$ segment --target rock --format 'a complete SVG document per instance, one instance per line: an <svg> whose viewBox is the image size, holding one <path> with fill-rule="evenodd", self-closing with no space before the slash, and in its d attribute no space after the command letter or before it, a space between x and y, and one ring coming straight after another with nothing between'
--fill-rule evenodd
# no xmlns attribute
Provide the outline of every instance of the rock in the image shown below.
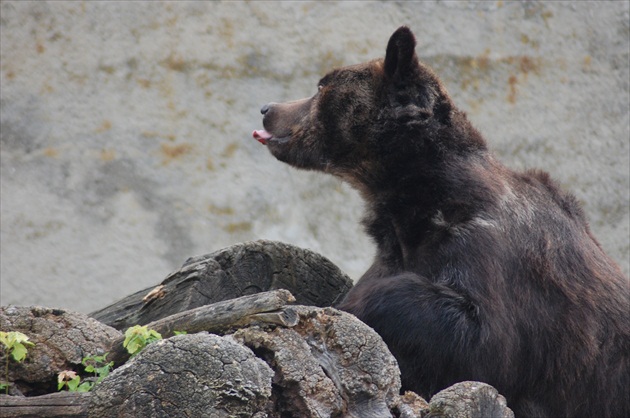
<svg viewBox="0 0 630 418"><path fill-rule="evenodd" d="M57 374L64 370L77 370L83 358L89 355L100 355L105 352L111 339L119 337L120 332L83 314L56 309L37 307L23 307L9 306L0 308L0 329L4 331L18 331L24 333L35 345L28 348L28 354L23 362L9 361L9 381L14 383L12 393L32 396L57 391ZM0 349L0 364L5 364L5 351Z"/></svg>
<svg viewBox="0 0 630 418"><path fill-rule="evenodd" d="M290 245L271 241L254 241L235 245L207 255L191 258L177 271L171 274L158 286L142 290L92 314L91 316L117 329L123 330L133 325L144 324L170 315L207 304L273 289L287 289L294 295L298 304L323 307L332 305L343 298L352 286L352 281L337 267L324 257L313 252Z"/></svg>
<svg viewBox="0 0 630 418"><path fill-rule="evenodd" d="M87 394L73 393L55 394L57 375L62 370L84 371L79 365L84 356L101 354L109 348L111 358L122 345L122 333L85 315L55 309L32 307L0 307L0 326L2 330L23 332L34 342L24 363L10 362L9 379L15 382L10 393L29 396L0 396L0 407L7 416L75 416L80 417L195 416L275 418L291 417L398 418L448 417L453 418L514 418L504 399L492 386L477 382L459 383L436 394L429 403L411 391L399 396L401 385L398 364L379 335L353 315L328 307L289 305L295 298L287 290L261 291L283 287L296 291L301 299L320 304L332 303L349 289L349 279L326 260L313 253L283 244L260 241L231 247L207 256L193 258L151 292L141 292L94 314L121 325L151 322L167 338L151 344L114 371ZM186 335L170 336L173 329L189 331ZM235 293L252 295L232 298ZM318 286L324 287L317 297Z"/></svg>
<svg viewBox="0 0 630 418"><path fill-rule="evenodd" d="M425 417L429 411L429 404L424 399L414 392L407 391L401 397L397 409L398 414L396 415L400 418L418 418Z"/></svg>
<svg viewBox="0 0 630 418"><path fill-rule="evenodd" d="M436 394L429 404L414 392L398 395L401 387L397 363L378 334L350 314L331 308L290 306L298 320L285 324L250 325L223 336L204 332L176 336L150 344L143 351L115 370L88 394L68 393L25 397L0 395L0 407L6 416L75 416L79 417L194 416L277 418L287 417L408 418L448 417L453 418L514 418L504 399L492 386L477 382L459 383ZM55 391L56 372L75 368L85 355L99 353L107 339L120 339L120 333L85 316L52 309L7 307L0 310L1 327L26 333L37 345L29 350L28 361L21 365L11 364L11 375L22 392L31 395Z"/></svg>
<svg viewBox="0 0 630 418"><path fill-rule="evenodd" d="M435 394L430 401L428 418L444 417L453 418L514 418L514 414L507 406L506 399L493 387L485 383L468 381L458 383Z"/></svg>
<svg viewBox="0 0 630 418"><path fill-rule="evenodd" d="M275 371L273 397L277 411L282 411L282 416L338 416L363 418L392 416L391 410L397 405L400 386L399 371L395 360L378 334L351 315L331 308L322 309L305 307L296 307L302 321L292 329L277 328L269 332L255 327L240 330L234 333L234 338L251 348L257 355L265 359Z"/></svg>
<svg viewBox="0 0 630 418"><path fill-rule="evenodd" d="M300 320L288 326L250 326L225 336L203 333L177 336L151 344L135 357L113 372L94 389L88 410L90 417L123 416L212 416L307 417L311 416L361 418L392 417L401 405L399 369L395 360L378 334L350 314L331 308L292 306ZM405 417L416 418L407 407Z"/></svg>
<svg viewBox="0 0 630 418"><path fill-rule="evenodd" d="M255 352L273 366L275 373L274 384L276 388L274 392L275 409L296 416L330 416L343 410L343 401L336 386L326 375L320 364L313 357L309 346L304 340L300 334L293 330L279 328L269 332L254 328L250 328L237 333L237 339L250 347Z"/></svg>
<svg viewBox="0 0 630 418"><path fill-rule="evenodd" d="M247 348L237 343L230 337L223 337L206 333L177 336L151 344L127 363L113 372L102 382L94 388L89 408L89 417L173 417L177 416L210 417L252 417L257 412L266 410L271 394L271 380L273 372L264 361L260 360Z"/></svg>

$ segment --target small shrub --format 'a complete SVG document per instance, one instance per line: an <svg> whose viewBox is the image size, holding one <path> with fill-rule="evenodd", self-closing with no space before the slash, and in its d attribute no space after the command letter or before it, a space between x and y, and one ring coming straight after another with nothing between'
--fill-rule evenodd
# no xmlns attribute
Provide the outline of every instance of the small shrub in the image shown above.
<svg viewBox="0 0 630 418"><path fill-rule="evenodd" d="M149 329L145 326L136 325L127 329L125 332L125 338L123 345L132 357L138 353L149 344L162 338L161 334L154 330Z"/></svg>
<svg viewBox="0 0 630 418"><path fill-rule="evenodd" d="M0 390L5 390L8 395L9 383L8 379L9 363L10 356L17 362L21 362L25 359L28 352L28 347L33 346L35 344L29 341L29 337L22 333L17 331L9 332L0 332L0 342L2 342L6 354L5 373L5 382L0 383Z"/></svg>
<svg viewBox="0 0 630 418"><path fill-rule="evenodd" d="M82 363L87 373L93 373L94 377L81 383L81 378L76 372L69 370L63 371L58 374L58 390L62 390L65 386L70 392L88 392L97 384L101 382L104 378L108 376L114 364L113 361L106 363L106 359L108 352L100 356L87 356L82 359Z"/></svg>

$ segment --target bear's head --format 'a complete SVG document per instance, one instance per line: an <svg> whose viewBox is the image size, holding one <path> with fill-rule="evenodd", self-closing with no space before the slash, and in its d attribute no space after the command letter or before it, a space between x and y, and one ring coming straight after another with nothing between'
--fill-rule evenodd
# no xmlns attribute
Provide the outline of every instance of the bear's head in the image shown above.
<svg viewBox="0 0 630 418"><path fill-rule="evenodd" d="M337 175L362 191L374 189L390 169L389 165L418 164L418 157L430 158L443 147L439 142L441 129L451 127L451 119L455 114L451 100L439 80L431 70L420 62L415 53L416 40L410 29L404 26L394 32L388 43L385 58L333 70L323 77L317 85L317 92L311 97L284 103L270 103L262 107L264 129L253 131L254 138L265 145L276 158L298 168L322 171Z"/></svg>

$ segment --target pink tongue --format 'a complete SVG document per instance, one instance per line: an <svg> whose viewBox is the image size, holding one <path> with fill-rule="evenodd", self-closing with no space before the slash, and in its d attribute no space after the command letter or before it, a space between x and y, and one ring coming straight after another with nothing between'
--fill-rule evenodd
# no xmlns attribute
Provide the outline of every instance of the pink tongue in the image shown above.
<svg viewBox="0 0 630 418"><path fill-rule="evenodd" d="M254 130L252 135L256 140L264 145L266 145L267 141L272 138L272 134L263 129L264 130Z"/></svg>

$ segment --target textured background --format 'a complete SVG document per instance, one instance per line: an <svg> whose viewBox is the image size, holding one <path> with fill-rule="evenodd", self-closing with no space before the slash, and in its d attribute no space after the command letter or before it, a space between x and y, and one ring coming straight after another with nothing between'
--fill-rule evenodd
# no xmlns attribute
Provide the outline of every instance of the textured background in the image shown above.
<svg viewBox="0 0 630 418"><path fill-rule="evenodd" d="M261 127L259 108L266 102L301 98L315 93L317 80L331 68L382 56L390 34L401 24L408 24L418 36L418 55L439 73L455 100L481 130L501 160L514 169L537 167L548 171L583 202L595 234L627 274L629 270L629 2L370 2L51 2L3 1L1 5L1 249L1 304L61 306L87 312L159 281L188 258L243 241L264 238L305 246L323 254L356 279L368 267L375 249L358 224L363 206L356 192L329 176L296 171L280 163L251 138L251 131Z"/></svg>

